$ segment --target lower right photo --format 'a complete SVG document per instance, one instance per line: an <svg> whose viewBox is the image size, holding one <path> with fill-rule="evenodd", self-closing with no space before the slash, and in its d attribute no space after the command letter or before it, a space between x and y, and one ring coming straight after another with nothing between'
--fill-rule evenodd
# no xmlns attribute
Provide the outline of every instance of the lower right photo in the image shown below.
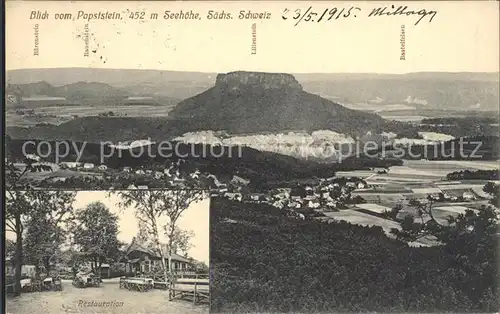
<svg viewBox="0 0 500 314"><path fill-rule="evenodd" d="M494 312L498 307L498 278L496 254L498 250L498 186L491 182L474 189L475 200L456 200L461 206L443 198L443 192L426 191L400 192L399 197L386 191L379 192L379 201L374 200L374 190L358 188L353 178L332 178L318 181L315 187L312 182L255 193L225 193L211 198L210 247L211 289L211 313L265 313L412 312L462 312L473 309L479 312ZM389 205L384 206L379 203L380 199Z"/></svg>

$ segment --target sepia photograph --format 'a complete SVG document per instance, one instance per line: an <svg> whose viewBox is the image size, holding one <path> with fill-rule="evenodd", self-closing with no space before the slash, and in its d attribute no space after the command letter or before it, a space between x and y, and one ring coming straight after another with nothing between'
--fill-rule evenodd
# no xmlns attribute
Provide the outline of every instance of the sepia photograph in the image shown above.
<svg viewBox="0 0 500 314"><path fill-rule="evenodd" d="M36 8L29 2L7 2L5 109L6 271L7 313L87 313L337 313L341 312L414 313L495 313L500 311L499 269L500 177L499 134L500 98L498 1L408 2L387 5L377 2L202 1L148 2L40 2Z"/></svg>
<svg viewBox="0 0 500 314"><path fill-rule="evenodd" d="M166 190L144 191L126 190L109 192L103 191L55 191L17 190L7 192L5 212L5 270L6 312L15 314L42 313L209 313L209 198L207 192Z"/></svg>

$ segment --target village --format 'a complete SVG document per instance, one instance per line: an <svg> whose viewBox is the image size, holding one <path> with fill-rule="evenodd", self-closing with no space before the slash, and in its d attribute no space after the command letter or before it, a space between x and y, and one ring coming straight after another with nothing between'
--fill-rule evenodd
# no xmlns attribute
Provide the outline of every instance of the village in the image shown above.
<svg viewBox="0 0 500 314"><path fill-rule="evenodd" d="M416 201L431 204L433 216L439 223L447 224L449 217L464 213L468 210L476 211L489 202L490 196L482 190L484 185L490 182L498 185L498 181L481 180L459 181L448 181L442 178L440 174L423 178L412 172L401 175L400 170L404 167L392 167L387 169L383 168L374 168L368 171L354 171L338 172L335 177L323 178L317 178L273 188L264 193L252 193L235 184L221 185L220 189L212 191L212 195L243 203L256 203L265 204L287 212L287 215L299 219L317 219L331 222L342 221L365 226L380 226L389 237L394 237L390 230L395 229L401 230L400 224L403 220L411 218L426 221L430 219L429 215L422 213L412 204ZM431 246L439 244L432 238L423 238L410 245L421 246ZM414 181L404 181L412 178ZM237 183L242 180L232 180Z"/></svg>
<svg viewBox="0 0 500 314"><path fill-rule="evenodd" d="M120 169L114 169L109 167L105 164L97 164L85 162L67 161L56 163L42 160L40 156L33 154L26 154L26 161L19 161L13 162L6 158L5 163L7 166L10 162L18 172L23 174L24 181L35 187L41 185L47 184L53 187L59 187L64 188L67 183L73 181L79 181L83 184L86 182L94 182L102 188L113 189L117 188L126 189L147 189L157 187L139 182L149 181L154 183L159 181L164 183L168 183L168 187L174 187L181 188L200 180L201 176L210 177L208 173L203 174L197 169L186 174L186 171L182 171L183 165L186 161L183 159L179 159L168 166L157 166L152 169L145 167L132 168L127 166ZM118 186L112 186L114 184Z"/></svg>
<svg viewBox="0 0 500 314"><path fill-rule="evenodd" d="M445 223L450 215L454 216L465 213L467 209L477 210L488 203L489 196L481 190L489 180L446 180L446 174L450 171L433 169L440 165L430 161L405 161L405 165L363 170L339 172L333 177L304 179L291 182L278 182L258 191L251 187L250 180L235 174L230 178L223 178L192 167L182 158L163 166L111 169L104 164L96 165L91 163L63 162L56 164L41 161L40 156L28 155L27 157L31 162L30 175L45 175L44 180L51 180L60 183L62 188L67 180L73 180L75 176L91 176L100 182L119 182L119 186L111 186L107 189L145 190L156 187L157 182L176 188L194 188L209 189L212 197L222 197L243 203L261 203L286 211L287 215L302 219L316 219L330 221L341 221L368 226L380 226L388 236L392 238L391 229L400 229L400 222L408 216L418 219L429 219L429 217L421 217L415 207L410 204L414 200L434 203L433 212L438 221ZM423 239L415 245L435 245L435 242ZM22 168L27 165L16 163L16 167ZM471 163L470 168L481 164ZM462 163L453 167L463 168ZM90 182L83 179L82 184Z"/></svg>

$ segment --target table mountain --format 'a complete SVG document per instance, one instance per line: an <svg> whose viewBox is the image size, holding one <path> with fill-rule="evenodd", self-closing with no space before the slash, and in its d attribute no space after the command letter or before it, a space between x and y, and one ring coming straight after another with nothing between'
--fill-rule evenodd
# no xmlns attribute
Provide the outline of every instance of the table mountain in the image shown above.
<svg viewBox="0 0 500 314"><path fill-rule="evenodd" d="M218 74L215 86L202 93L181 102L170 114L171 118L189 121L190 125L195 120L198 126L205 130L223 129L232 133L246 133L269 132L296 130L312 131L322 129L327 129L352 135L359 135L370 131L378 132L389 130L388 122L377 115L349 109L319 96L305 91L293 75L280 73L267 73L238 71L225 74Z"/></svg>

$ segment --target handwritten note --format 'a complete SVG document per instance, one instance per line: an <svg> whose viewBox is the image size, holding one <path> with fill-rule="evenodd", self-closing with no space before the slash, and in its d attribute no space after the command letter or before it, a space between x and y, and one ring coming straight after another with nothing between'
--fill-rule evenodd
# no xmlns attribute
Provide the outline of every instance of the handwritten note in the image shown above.
<svg viewBox="0 0 500 314"><path fill-rule="evenodd" d="M427 17L430 24L438 12L434 10L420 9L409 9L408 6L393 6L378 7L363 11L360 7L355 6L345 7L333 7L317 9L310 5L306 10L300 8L294 9L284 8L282 15L282 19L286 21L290 20L294 22L294 26L298 26L302 22L317 23L324 22L322 23L343 19L352 19L364 16L369 18L397 16L406 16L410 17L415 16L419 17L416 21L414 25L418 25L423 19ZM369 12L367 16L365 12Z"/></svg>

